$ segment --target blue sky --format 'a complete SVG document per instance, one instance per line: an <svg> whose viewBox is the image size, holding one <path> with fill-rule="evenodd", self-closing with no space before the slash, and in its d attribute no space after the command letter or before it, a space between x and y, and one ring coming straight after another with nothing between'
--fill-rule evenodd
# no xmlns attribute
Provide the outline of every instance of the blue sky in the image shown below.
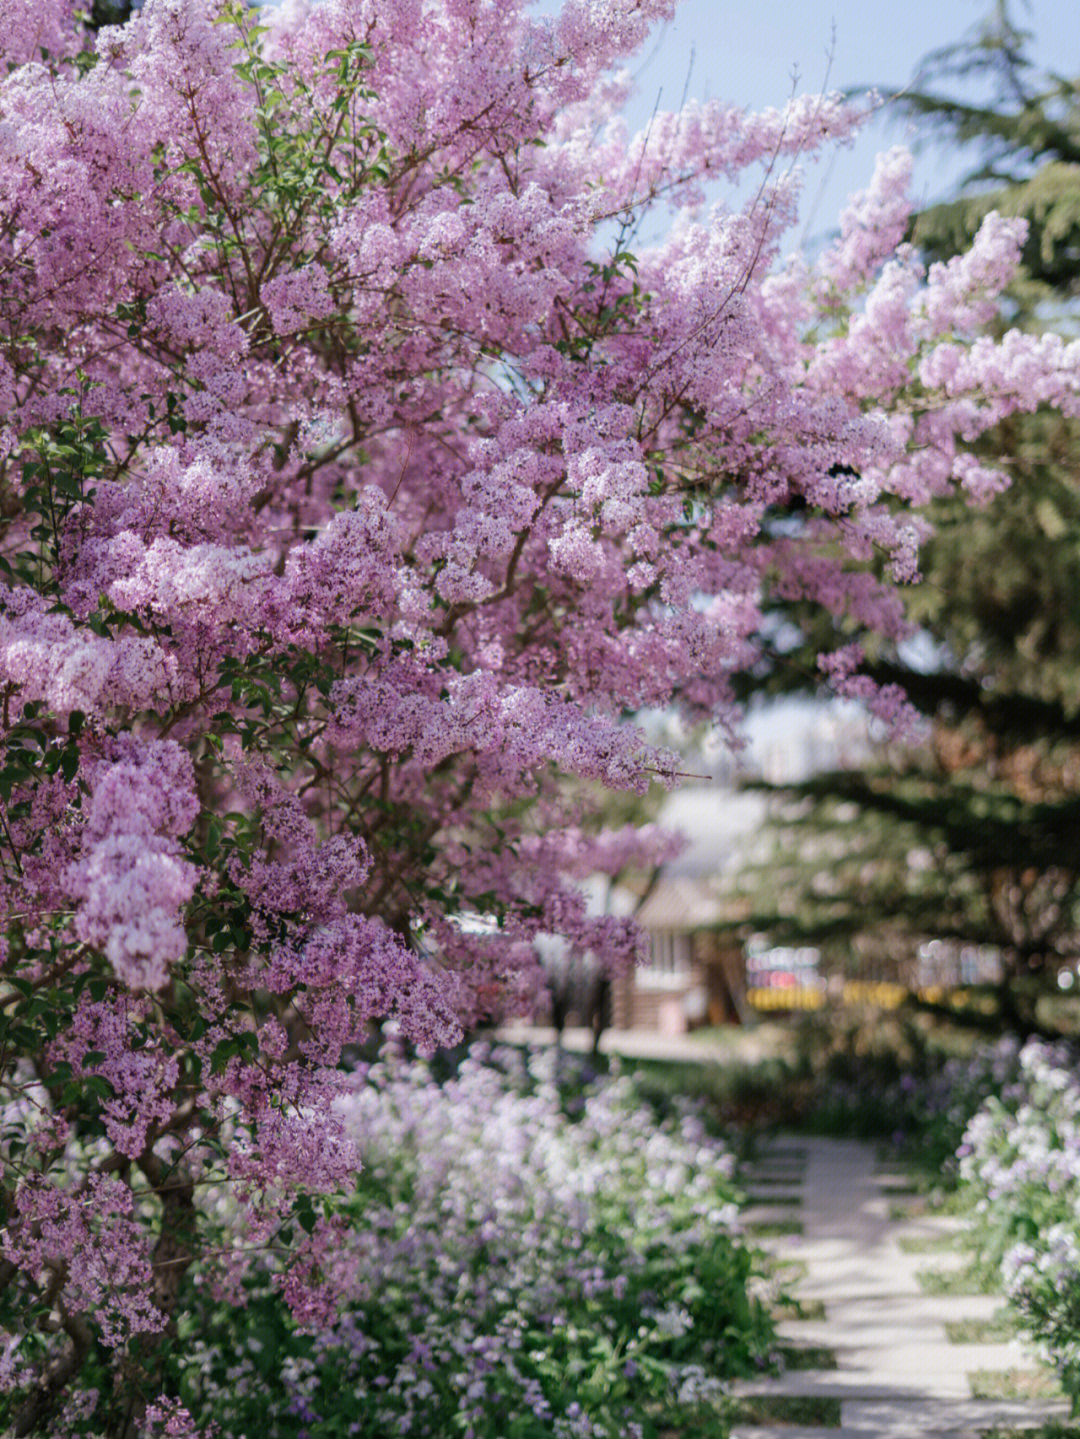
<svg viewBox="0 0 1080 1439"><path fill-rule="evenodd" d="M790 93L793 67L799 69L799 90L842 89L874 83L884 93L907 86L925 53L958 40L990 11L990 0L906 0L887 6L860 0L683 0L675 21L658 34L634 64L638 89L627 116L635 126L646 124L659 96L662 109L678 108L690 68L689 95L700 99L717 98L756 108L782 104ZM876 151L912 138L903 121L884 117L868 126L855 145L807 168L803 202L803 229L812 236L829 232L848 194L868 182ZM1013 0L1013 17L1035 35L1032 53L1038 64L1071 75L1080 74L1080 0ZM916 156L915 193L918 200L939 198L962 170L955 158L930 149Z"/></svg>

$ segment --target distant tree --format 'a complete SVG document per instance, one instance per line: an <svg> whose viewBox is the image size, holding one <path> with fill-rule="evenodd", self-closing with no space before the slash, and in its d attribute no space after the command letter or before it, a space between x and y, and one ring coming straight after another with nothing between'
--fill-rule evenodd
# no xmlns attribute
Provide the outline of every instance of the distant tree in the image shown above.
<svg viewBox="0 0 1080 1439"><path fill-rule="evenodd" d="M92 0L92 2L81 7L84 18L84 22L88 29L95 31L110 25L121 25L127 22L137 10L141 8L142 0Z"/></svg>
<svg viewBox="0 0 1080 1439"><path fill-rule="evenodd" d="M921 583L908 593L907 613L919 632L919 643L879 642L865 667L879 685L899 684L932 727L928 743L859 770L822 776L784 791L797 805L779 857L745 880L752 895L753 925L787 938L819 941L845 962L909 960L922 940L942 936L997 944L1006 958L1003 1013L1022 1029L1035 1021L1021 994L1024 977L1052 974L1080 948L1080 606L1080 489L1075 480L1080 431L1076 421L1045 409L1006 419L966 447L971 488L1009 486L976 514L952 496L935 496L922 512L935 531L920 552ZM1080 85L1036 72L1028 56L1028 37L1002 3L972 37L927 59L915 88L895 103L922 121L927 141L961 143L978 159L952 198L915 214L907 234L932 269L962 252L990 210L1023 218L1028 226L1021 269L1007 291L1001 315L1031 331L1074 326L1080 286ZM814 657L844 641L844 624L796 599L773 607L765 631L766 656L741 683L742 696L816 690L820 684ZM982 99L955 98L950 87L982 84Z"/></svg>
<svg viewBox="0 0 1080 1439"><path fill-rule="evenodd" d="M1009 287L1013 303L1029 312L1048 303L1058 307L1080 296L1080 80L1038 70L1029 54L1031 34L1017 23L1009 0L997 0L988 16L965 41L934 52L925 58L913 87L893 101L896 108L921 122L929 142L958 144L973 153L977 161L962 180L954 197L927 207L915 218L911 237L928 260L946 260L964 249L989 211L1025 218L1029 227L1022 254L1023 274ZM957 95L957 87L983 92L978 100Z"/></svg>

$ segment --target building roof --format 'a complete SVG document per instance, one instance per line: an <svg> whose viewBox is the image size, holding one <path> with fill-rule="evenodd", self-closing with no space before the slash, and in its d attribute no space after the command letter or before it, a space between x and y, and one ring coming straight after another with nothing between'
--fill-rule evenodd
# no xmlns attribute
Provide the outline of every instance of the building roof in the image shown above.
<svg viewBox="0 0 1080 1439"><path fill-rule="evenodd" d="M748 791L740 791L718 786L700 786L678 790L668 797L656 821L663 827L681 831L688 843L681 854L664 866L664 878L710 879L739 868L766 819L768 802L764 794Z"/></svg>
<svg viewBox="0 0 1080 1439"><path fill-rule="evenodd" d="M660 878L635 915L635 919L646 929L683 932L707 928L717 924L725 917L724 907L720 898L703 881L686 877Z"/></svg>

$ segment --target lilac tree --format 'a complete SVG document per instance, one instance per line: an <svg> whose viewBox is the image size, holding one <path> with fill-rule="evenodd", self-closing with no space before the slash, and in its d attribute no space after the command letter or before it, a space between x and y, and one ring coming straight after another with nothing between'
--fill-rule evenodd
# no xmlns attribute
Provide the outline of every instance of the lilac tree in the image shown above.
<svg viewBox="0 0 1080 1439"><path fill-rule="evenodd" d="M132 1398L121 1432L141 1423L191 1263L223 1286L264 1255L300 1315L331 1311L339 1207L360 1160L338 1113L343 1054L381 1018L426 1052L538 986L533 936L554 932L613 966L633 962L639 939L626 921L588 916L575 880L647 852L653 836L598 830L570 779L629 791L678 778L676 756L652 746L627 717L651 705L731 724L730 677L751 664L771 594L805 598L842 617L852 643L821 661L836 688L895 718L903 699L858 675L862 637L904 632L901 585L916 578L920 503L957 485L979 502L1004 482L970 457L971 442L1006 414L1047 404L1076 413L1080 349L1051 336L981 333L1016 263L1023 225L990 215L969 254L925 273L905 246L907 158L888 154L819 264L781 259L798 194L793 161L852 132L860 117L836 97L809 96L757 115L718 103L689 105L630 136L618 116L628 81L616 71L675 0L568 0L555 18L535 19L521 0L295 0L261 13L219 0L150 0L126 25L89 32L69 0L0 0L0 268L0 719L0 891L6 934L0 983L2 1402L14 1433L39 1432L91 1357L105 1355ZM762 170L751 204L708 207L707 186ZM666 208L673 222L657 244L636 239Z"/></svg>

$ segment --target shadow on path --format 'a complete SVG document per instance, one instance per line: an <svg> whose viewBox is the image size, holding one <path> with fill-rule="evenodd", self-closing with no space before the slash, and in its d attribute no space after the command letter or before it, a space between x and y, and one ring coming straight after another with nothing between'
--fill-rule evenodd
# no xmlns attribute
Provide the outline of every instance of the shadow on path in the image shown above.
<svg viewBox="0 0 1080 1439"><path fill-rule="evenodd" d="M1031 1369L1034 1361L1017 1340L994 1344L950 1345L943 1325L954 1319L987 1319L1003 1302L1000 1296L926 1294L917 1275L925 1269L963 1268L965 1254L905 1253L898 1241L903 1235L955 1235L958 1221L932 1216L898 1222L889 1215L895 1199L869 1145L855 1140L788 1137L763 1154L746 1181L750 1188L799 1184L801 1233L761 1242L781 1261L802 1261L807 1273L790 1287L800 1299L822 1301L825 1319L786 1321L779 1327L785 1342L825 1345L836 1353L836 1369L790 1371L778 1378L736 1385L735 1393L841 1400L841 1429L736 1424L733 1439L855 1439L915 1439L915 1435L973 1439L995 1425L1032 1426L1067 1411L1064 1402L974 1400L969 1376L976 1370Z"/></svg>

